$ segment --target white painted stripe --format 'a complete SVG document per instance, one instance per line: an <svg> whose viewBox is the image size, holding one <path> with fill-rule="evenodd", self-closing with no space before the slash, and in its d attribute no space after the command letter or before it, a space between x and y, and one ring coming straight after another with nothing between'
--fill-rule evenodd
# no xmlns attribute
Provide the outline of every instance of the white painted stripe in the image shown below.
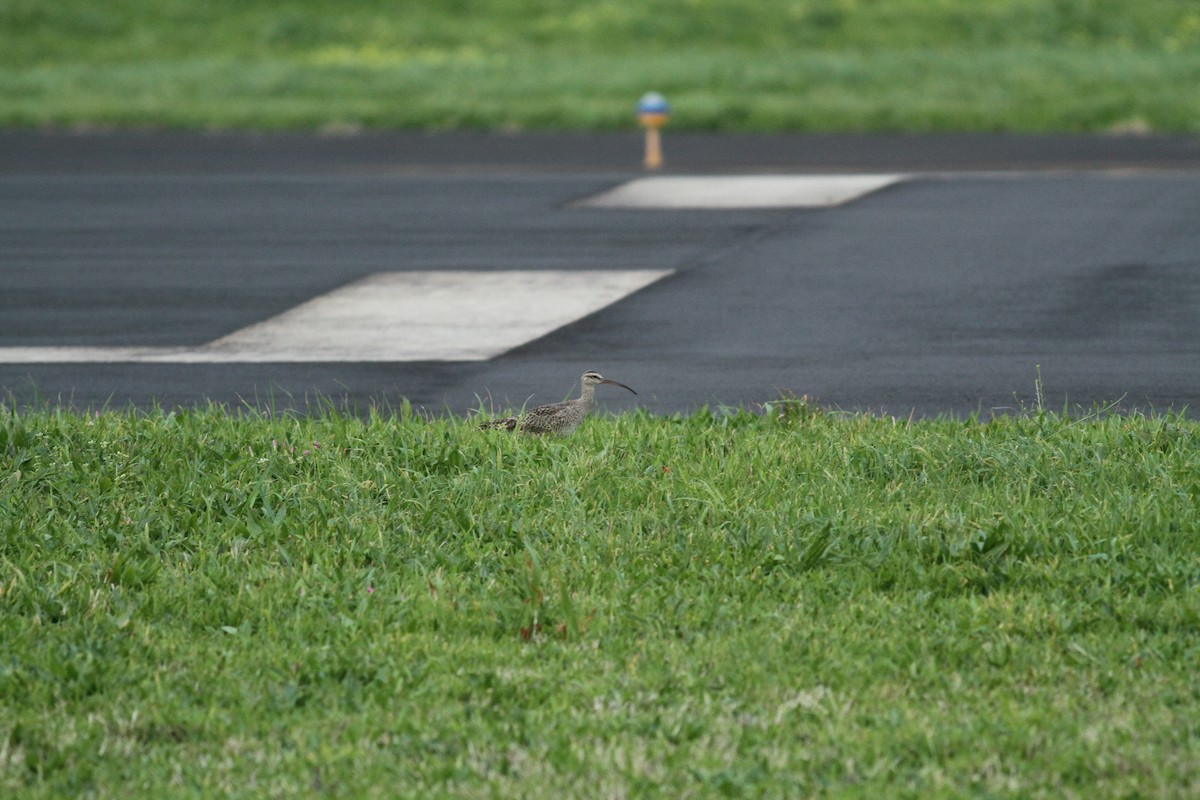
<svg viewBox="0 0 1200 800"><path fill-rule="evenodd" d="M656 176L636 179L582 201L577 205L596 208L695 209L779 208L787 207L808 208L827 207L841 204L902 180L907 176L897 174L860 174L856 175L771 175L749 176Z"/></svg>
<svg viewBox="0 0 1200 800"><path fill-rule="evenodd" d="M193 350L184 348L128 347L56 346L28 346L26 347L0 347L0 363L107 363L184 360Z"/></svg>
<svg viewBox="0 0 1200 800"><path fill-rule="evenodd" d="M196 348L0 347L0 363L137 362L218 363L352 361L370 362L487 360L607 306L669 274L673 270L600 270L578 271L524 270L520 271L423 271L378 273L310 300L284 313Z"/></svg>

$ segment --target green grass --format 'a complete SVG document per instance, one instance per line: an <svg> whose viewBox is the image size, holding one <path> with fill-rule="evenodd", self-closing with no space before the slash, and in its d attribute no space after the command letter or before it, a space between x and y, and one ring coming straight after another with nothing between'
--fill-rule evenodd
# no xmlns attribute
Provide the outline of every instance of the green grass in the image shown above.
<svg viewBox="0 0 1200 800"><path fill-rule="evenodd" d="M582 4L560 0L373 0L332 6L312 0L245 0L197 3L186 0L0 0L0 125L303 128L307 127L528 128L612 129L632 126L632 103L649 88L665 92L675 105L673 128L756 130L941 130L1100 131L1114 129L1200 131L1200 10L1192 0L918 0L688 0L603 0Z"/></svg>
<svg viewBox="0 0 1200 800"><path fill-rule="evenodd" d="M479 431L463 421L320 413L300 418L200 411L78 414L60 410L3 411L0 420L0 790L6 797L320 796L593 797L1190 797L1200 789L1200 423L1178 416L1073 418L1040 412L993 420L904 420L826 414L797 403L761 414L592 419L571 438L546 440Z"/></svg>

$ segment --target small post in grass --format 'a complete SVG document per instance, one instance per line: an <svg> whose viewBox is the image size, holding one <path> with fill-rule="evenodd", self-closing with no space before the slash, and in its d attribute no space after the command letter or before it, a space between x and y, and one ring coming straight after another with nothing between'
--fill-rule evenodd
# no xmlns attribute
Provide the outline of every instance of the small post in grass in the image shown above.
<svg viewBox="0 0 1200 800"><path fill-rule="evenodd" d="M656 170L660 168L663 162L660 133L660 129L668 120L670 113L669 105L663 96L656 92L649 92L641 97L637 106L637 114L639 123L646 130L644 167L649 170Z"/></svg>

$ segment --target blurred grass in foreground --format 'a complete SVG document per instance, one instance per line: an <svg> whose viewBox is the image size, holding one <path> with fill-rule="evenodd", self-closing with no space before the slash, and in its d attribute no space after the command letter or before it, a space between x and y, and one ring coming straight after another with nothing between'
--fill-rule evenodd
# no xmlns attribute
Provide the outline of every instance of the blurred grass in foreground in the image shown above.
<svg viewBox="0 0 1200 800"><path fill-rule="evenodd" d="M347 3L239 1L144 0L0 0L0 125L301 128L305 127L536 128L612 129L632 126L632 104L643 91L657 88L674 102L673 128L735 130L856 130L1189 131L1200 127L1200 6L1190 0L941 0L761 0L613 0L585 4L555 0L382 0Z"/></svg>

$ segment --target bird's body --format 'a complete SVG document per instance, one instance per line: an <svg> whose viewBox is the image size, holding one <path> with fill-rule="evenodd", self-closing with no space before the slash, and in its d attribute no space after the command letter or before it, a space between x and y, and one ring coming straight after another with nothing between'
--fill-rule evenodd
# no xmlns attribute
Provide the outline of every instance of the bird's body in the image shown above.
<svg viewBox="0 0 1200 800"><path fill-rule="evenodd" d="M616 381L610 380L593 371L588 371L581 377L581 393L579 398L558 403L539 406L528 410L520 415L490 421L481 425L481 429L494 428L533 434L545 434L550 433L564 435L573 432L593 408L595 389L600 384L610 384L624 388L636 395L636 392L629 387Z"/></svg>

